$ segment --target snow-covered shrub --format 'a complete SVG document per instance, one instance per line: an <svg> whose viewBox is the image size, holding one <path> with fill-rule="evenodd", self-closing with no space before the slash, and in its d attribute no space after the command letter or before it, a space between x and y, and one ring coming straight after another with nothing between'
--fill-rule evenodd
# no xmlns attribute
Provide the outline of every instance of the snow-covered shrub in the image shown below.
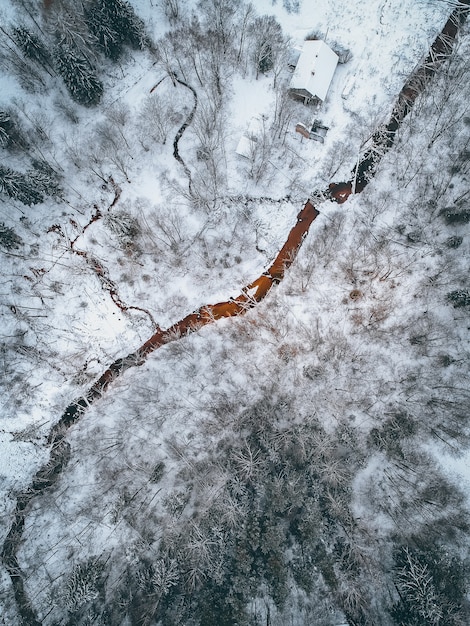
<svg viewBox="0 0 470 626"><path fill-rule="evenodd" d="M463 241L463 237L459 236L451 236L445 241L445 245L449 248L454 249L459 248Z"/></svg>
<svg viewBox="0 0 470 626"><path fill-rule="evenodd" d="M347 48L345 48L339 44L333 44L333 48L334 52L338 55L338 61L340 64L344 64L348 62L352 59L353 56L351 50Z"/></svg>
<svg viewBox="0 0 470 626"><path fill-rule="evenodd" d="M150 581L156 593L166 595L172 587L177 584L179 577L179 573L176 561L174 560L170 560L158 559L153 565Z"/></svg>
<svg viewBox="0 0 470 626"><path fill-rule="evenodd" d="M163 476L165 471L165 463L162 461L160 461L155 464L151 474L150 480L155 483L159 482Z"/></svg>
<svg viewBox="0 0 470 626"><path fill-rule="evenodd" d="M176 491L169 494L165 497L163 501L163 505L170 515L175 518L179 517L182 513L189 499L189 495L187 491Z"/></svg>
<svg viewBox="0 0 470 626"><path fill-rule="evenodd" d="M64 604L68 610L73 612L79 610L85 605L97 599L100 595L101 577L103 569L103 565L99 562L93 560L89 560L74 567L72 573L69 577L62 593L62 599Z"/></svg>
<svg viewBox="0 0 470 626"><path fill-rule="evenodd" d="M385 421L380 427L372 428L368 436L369 444L391 455L402 455L401 448L401 442L405 439L412 437L417 431L417 426L409 414L401 410L397 409Z"/></svg>
<svg viewBox="0 0 470 626"><path fill-rule="evenodd" d="M470 209L453 206L454 207L447 207L441 210L440 214L448 225L461 225L469 223L470 219Z"/></svg>
<svg viewBox="0 0 470 626"><path fill-rule="evenodd" d="M5 225L4 223L0 223L0 246L7 250L17 249L22 242L22 239L15 233L13 229Z"/></svg>
<svg viewBox="0 0 470 626"><path fill-rule="evenodd" d="M78 124L80 120L75 103L71 102L70 99L66 98L65 96L59 95L54 102L54 108L58 111L63 115L65 119L73 124Z"/></svg>
<svg viewBox="0 0 470 626"><path fill-rule="evenodd" d="M457 308L470 306L470 292L467 290L455 290L446 294L446 298L449 302L453 304L454 308Z"/></svg>
<svg viewBox="0 0 470 626"><path fill-rule="evenodd" d="M135 241L141 232L141 228L138 220L126 211L122 210L108 215L107 215L104 221L106 226L116 237L120 243L122 245L127 248L130 247L135 246Z"/></svg>
<svg viewBox="0 0 470 626"><path fill-rule="evenodd" d="M324 39L324 33L320 31L315 30L311 30L305 37L305 41L313 41L320 40Z"/></svg>

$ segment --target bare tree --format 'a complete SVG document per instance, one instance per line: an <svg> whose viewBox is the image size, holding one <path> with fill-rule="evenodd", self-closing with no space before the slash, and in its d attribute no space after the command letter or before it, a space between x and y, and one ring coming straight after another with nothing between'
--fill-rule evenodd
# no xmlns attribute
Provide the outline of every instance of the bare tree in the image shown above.
<svg viewBox="0 0 470 626"><path fill-rule="evenodd" d="M248 160L249 164L247 171L249 177L257 184L268 175L270 169L269 162L272 150L272 140L266 119L263 117L261 120L259 131L251 133L248 137L248 153L245 155Z"/></svg>
<svg viewBox="0 0 470 626"><path fill-rule="evenodd" d="M278 86L276 93L273 129L275 138L280 139L283 145L285 142L286 136L289 131L290 127L294 125L296 108L293 100L284 86Z"/></svg>
<svg viewBox="0 0 470 626"><path fill-rule="evenodd" d="M176 23L181 17L181 5L180 0L160 0L159 4L160 4L163 10L165 15L171 23Z"/></svg>
<svg viewBox="0 0 470 626"><path fill-rule="evenodd" d="M146 98L139 112L138 119L138 126L141 145L147 146L147 140L150 138L159 143L165 144L167 139L168 134L173 124L174 110L168 98L155 93Z"/></svg>
<svg viewBox="0 0 470 626"><path fill-rule="evenodd" d="M21 53L5 30L0 28L1 31L4 36L0 41L0 65L6 72L11 73L17 77L21 85L27 90L32 92L46 88L46 83L38 68L27 58Z"/></svg>
<svg viewBox="0 0 470 626"><path fill-rule="evenodd" d="M242 11L240 14L237 26L239 32L238 49L236 55L236 61L238 65L240 65L245 54L246 41L250 27L255 17L256 13L252 3L250 2L247 4L242 5Z"/></svg>
<svg viewBox="0 0 470 626"><path fill-rule="evenodd" d="M206 27L206 29L216 47L217 51L222 57L227 55L233 48L233 42L235 38L235 20L239 7L239 3L234 0L199 0L198 7L202 14Z"/></svg>
<svg viewBox="0 0 470 626"><path fill-rule="evenodd" d="M95 126L93 143L98 146L103 160L114 166L125 178L127 182L130 182L129 177L129 170L130 164L134 157L132 156L129 144L125 138L124 134L117 129L116 125L112 125L107 122L104 122ZM124 141L125 147L123 145Z"/></svg>
<svg viewBox="0 0 470 626"><path fill-rule="evenodd" d="M75 6L69 6L67 0L60 0L51 12L47 13L49 26L57 38L59 46L66 46L71 49L76 50L92 65L96 60L96 56L92 49L97 40L90 33L82 12L77 10Z"/></svg>
<svg viewBox="0 0 470 626"><path fill-rule="evenodd" d="M251 25L250 30L252 58L255 66L256 74L258 80L259 74L272 70L280 54L283 49L284 39L281 26L274 16L265 15L255 19Z"/></svg>

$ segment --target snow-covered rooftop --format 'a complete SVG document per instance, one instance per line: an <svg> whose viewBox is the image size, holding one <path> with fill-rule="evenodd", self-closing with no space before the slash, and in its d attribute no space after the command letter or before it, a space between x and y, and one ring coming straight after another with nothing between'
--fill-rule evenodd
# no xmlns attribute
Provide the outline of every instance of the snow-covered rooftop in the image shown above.
<svg viewBox="0 0 470 626"><path fill-rule="evenodd" d="M255 139L247 137L245 134L240 139L237 145L236 150L236 154L243 157L247 158L251 158L253 154L254 147L256 142Z"/></svg>
<svg viewBox="0 0 470 626"><path fill-rule="evenodd" d="M236 153L241 156L247 158L252 158L258 137L263 131L263 124L262 117L258 116L253 116L250 121L247 129L239 141L236 148Z"/></svg>
<svg viewBox="0 0 470 626"><path fill-rule="evenodd" d="M317 97L324 102L332 79L338 62L338 57L334 51L324 42L320 40L310 40L305 42L290 84L290 89L297 90L305 90L313 97Z"/></svg>

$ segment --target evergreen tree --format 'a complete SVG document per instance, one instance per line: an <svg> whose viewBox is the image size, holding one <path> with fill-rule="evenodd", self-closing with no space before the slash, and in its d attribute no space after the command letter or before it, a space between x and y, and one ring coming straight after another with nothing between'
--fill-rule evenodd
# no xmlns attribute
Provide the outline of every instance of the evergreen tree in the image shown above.
<svg viewBox="0 0 470 626"><path fill-rule="evenodd" d="M104 3L99 0L90 6L84 15L90 32L96 39L98 46L107 57L114 61L118 59L122 53L123 47L123 38L122 34L117 33L113 27L109 15L106 10Z"/></svg>
<svg viewBox="0 0 470 626"><path fill-rule="evenodd" d="M8 111L0 111L0 148L11 148L14 146L24 146L25 144L20 131L19 132L18 126L12 114Z"/></svg>
<svg viewBox="0 0 470 626"><path fill-rule="evenodd" d="M42 193L49 196L60 196L62 190L61 189L59 183L59 177L55 171L47 162L40 160L33 160L33 167L35 168L27 173L31 181L35 183L38 190Z"/></svg>
<svg viewBox="0 0 470 626"><path fill-rule="evenodd" d="M78 50L74 49L68 44L63 43L57 45L54 50L54 56L57 70L63 79L68 90L72 98L77 102L86 106L92 106L98 104L101 98L103 89L102 83L97 77L95 72L88 61L84 58Z"/></svg>
<svg viewBox="0 0 470 626"><path fill-rule="evenodd" d="M35 61L44 67L46 66L50 66L52 59L45 45L38 36L23 27L13 29L13 38L20 49L27 58Z"/></svg>
<svg viewBox="0 0 470 626"><path fill-rule="evenodd" d="M38 190L36 181L30 177L28 173L21 173L6 167L0 166L0 192L5 194L11 198L21 201L24 205L29 205L41 203L44 199L44 197L40 190Z"/></svg>
<svg viewBox="0 0 470 626"><path fill-rule="evenodd" d="M7 250L17 249L22 242L22 239L15 233L13 229L5 225L4 223L0 223L0 246Z"/></svg>
<svg viewBox="0 0 470 626"><path fill-rule="evenodd" d="M132 6L125 0L99 0L99 3L102 7L102 14L109 20L109 24L117 34L122 42L129 45L135 49L141 49L148 45L148 40L143 21L136 15Z"/></svg>
<svg viewBox="0 0 470 626"><path fill-rule="evenodd" d="M11 141L11 133L13 125L10 115L4 111L0 111L0 145L3 149L9 146Z"/></svg>
<svg viewBox="0 0 470 626"><path fill-rule="evenodd" d="M455 290L451 292L447 293L446 298L449 302L453 304L454 308L457 308L470 306L470 293L468 290L464 290L460 289L461 290Z"/></svg>
<svg viewBox="0 0 470 626"><path fill-rule="evenodd" d="M107 57L116 61L122 53L124 45L128 45L135 49L141 49L149 44L143 21L136 15L132 6L125 0L94 0L85 11L85 19L89 30L100 48Z"/></svg>

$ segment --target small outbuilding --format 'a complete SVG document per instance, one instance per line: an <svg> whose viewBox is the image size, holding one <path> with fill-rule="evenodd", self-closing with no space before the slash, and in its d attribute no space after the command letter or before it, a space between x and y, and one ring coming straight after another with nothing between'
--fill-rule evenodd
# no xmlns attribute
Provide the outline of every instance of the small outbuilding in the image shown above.
<svg viewBox="0 0 470 626"><path fill-rule="evenodd" d="M323 144L327 133L329 128L321 123L320 120L314 119L310 127L310 128L301 123L296 123L295 131L305 138L314 140Z"/></svg>
<svg viewBox="0 0 470 626"><path fill-rule="evenodd" d="M305 104L320 104L325 100L339 60L338 56L324 41L318 40L309 40L304 42L303 48L298 60L291 80L289 89L291 94L295 97L303 100Z"/></svg>
<svg viewBox="0 0 470 626"><path fill-rule="evenodd" d="M240 139L236 148L236 152L238 155L248 159L252 159L255 152L259 136L263 134L263 121L262 116L253 116L250 121L247 129Z"/></svg>

